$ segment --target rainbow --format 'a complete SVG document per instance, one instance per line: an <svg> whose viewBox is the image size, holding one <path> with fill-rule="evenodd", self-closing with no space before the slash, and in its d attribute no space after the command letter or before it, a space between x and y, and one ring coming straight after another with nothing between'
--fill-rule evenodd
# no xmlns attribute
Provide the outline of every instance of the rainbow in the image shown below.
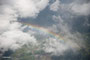
<svg viewBox="0 0 90 60"><path fill-rule="evenodd" d="M45 28L38 25L28 24L30 23L19 22L23 24L23 25L27 25L32 28L36 30L38 30L46 33L54 37L55 38L60 40L64 42L66 40L62 39L64 38L59 35L61 34L58 34L52 31Z"/></svg>

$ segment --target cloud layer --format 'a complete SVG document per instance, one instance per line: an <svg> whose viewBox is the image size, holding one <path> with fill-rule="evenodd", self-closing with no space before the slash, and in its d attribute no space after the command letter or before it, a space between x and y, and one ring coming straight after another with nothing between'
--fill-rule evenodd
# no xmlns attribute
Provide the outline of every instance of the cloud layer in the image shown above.
<svg viewBox="0 0 90 60"><path fill-rule="evenodd" d="M82 37L81 33L80 33L77 31L73 30L72 26L74 21L73 17L74 18L80 16L86 16L90 15L90 6L89 8L90 2L87 3L83 0L77 1L79 0L74 1L72 0L72 2L68 3L61 3L63 2L59 0L55 0L55 2L51 3L51 6L48 2L52 0L12 0L14 1L10 0L0 0L0 51L4 51L3 52L8 50L9 49L13 50L14 52L17 49L22 47L23 45L28 44L37 45L35 44L43 43L39 46L42 48L41 46L42 44L43 46L43 50L47 53L52 53L52 55L63 55L64 52L69 50L70 49L74 51L78 50L83 47L85 46L84 41ZM45 9L48 5L49 5L50 11L52 11L56 13L55 15L52 15L52 21L54 21L50 23L52 23L52 26L47 26L48 30L50 30L54 32L59 34L60 35L64 38L62 42L61 40L50 37L48 37L42 33L43 34L39 34L39 33L35 31L35 32L32 30L30 30L29 26L23 26L23 24L17 21L21 20L19 18L36 18L41 11ZM37 35L42 37L42 41L38 41L40 42L38 43ZM44 35L45 36L44 38L46 39L43 39L43 37ZM45 43L41 42L44 40ZM25 29L29 29L27 30L25 32ZM43 19L45 19L44 17ZM31 19L27 19L29 20ZM86 23L87 25L87 22Z"/></svg>

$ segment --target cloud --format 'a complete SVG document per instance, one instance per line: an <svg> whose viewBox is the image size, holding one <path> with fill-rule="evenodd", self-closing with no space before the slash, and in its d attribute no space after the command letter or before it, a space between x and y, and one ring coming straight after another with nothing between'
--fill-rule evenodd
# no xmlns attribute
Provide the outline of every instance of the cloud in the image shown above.
<svg viewBox="0 0 90 60"><path fill-rule="evenodd" d="M11 7L7 6L0 6L1 8L1 9L0 13L1 11L0 16L0 24L1 22L0 27L0 33L2 33L2 31L8 30L9 25L10 27L10 22L12 21L16 21L17 19L17 15L16 17L15 12Z"/></svg>
<svg viewBox="0 0 90 60"><path fill-rule="evenodd" d="M71 9L75 14L80 15L89 15L90 13L90 3L86 3L82 4L73 3L71 4L72 8Z"/></svg>
<svg viewBox="0 0 90 60"><path fill-rule="evenodd" d="M68 50L69 46L65 43L64 43L61 41L56 39L50 38L48 39L47 39L45 44L44 45L44 51L47 53L51 53L51 55L63 55L64 52Z"/></svg>
<svg viewBox="0 0 90 60"><path fill-rule="evenodd" d="M0 47L4 49L4 50L8 49L12 49L11 50L17 49L26 44L31 43L36 43L36 39L32 36L29 34L23 32L19 30L11 30L13 31L8 31L3 33L0 37L0 44L1 42Z"/></svg>
<svg viewBox="0 0 90 60"><path fill-rule="evenodd" d="M13 3L13 5L17 11L18 13L21 17L33 17L37 16L37 14L47 6L49 2L49 0L36 0L38 1L34 0L15 0L11 3Z"/></svg>
<svg viewBox="0 0 90 60"><path fill-rule="evenodd" d="M90 2L86 0L77 0L67 3L63 3L65 2L61 3L63 2L59 0L60 3L55 3L58 1L56 0L56 2L52 3L50 6L50 10L54 11L52 12L57 12L57 14L53 15L52 18L55 23L56 24L54 24L50 27L48 28L51 30L59 34L63 37L66 42L66 44L70 47L66 47L68 48L64 50L68 51L68 49L70 49L76 53L75 51L79 51L78 50L86 47L85 41L81 32L80 33L81 29L81 28L83 25L82 20L84 20L84 25L87 25L88 27L84 26L86 27L82 29L88 29L89 26L90 24L86 22L90 22L87 20L89 20L88 16L90 15L90 6L89 8ZM65 52L61 50L63 49L60 50L59 48L59 51L55 48L54 50L53 48L54 52L51 53L54 53L55 51L59 52L63 52ZM82 26L79 26L79 28L77 24L77 23L81 24L82 22ZM77 29L80 29L80 31L73 29L77 27ZM80 17L83 17L81 20ZM75 26L72 25L76 24L75 25ZM59 53L56 54L58 55ZM58 7L57 9L56 7L57 7ZM55 11L55 7L56 9ZM83 19L84 18L86 19ZM75 22L76 21L78 22Z"/></svg>
<svg viewBox="0 0 90 60"><path fill-rule="evenodd" d="M53 3L50 5L50 10L59 12L63 11L61 12L68 12L74 15L84 15L85 16L90 15L90 6L89 8L90 2L86 0L87 1L82 0L78 1L78 0L73 1L67 4L63 3L59 0L55 0L57 1Z"/></svg>
<svg viewBox="0 0 90 60"><path fill-rule="evenodd" d="M53 18L53 20L57 23L52 25L51 27L48 28L54 32L55 32L61 36L61 40L60 39L58 40L58 39L52 39L51 38L47 40L48 41L48 43L47 42L45 46L47 46L45 47L46 49L45 50L47 52L51 53L52 55L64 55L64 52L68 52L70 50L76 53L76 51L77 51L83 47L85 47L85 43L84 43L84 40L80 32L80 33L77 31L76 32L74 31L74 32L72 32L72 27L70 25L68 25L68 22L66 22L65 20L63 20L63 18L59 15L58 16L55 16L54 14L52 18ZM63 41L62 41L62 38L63 38ZM49 40L49 41L48 40ZM63 43L64 42L64 43ZM82 45L83 44L83 45Z"/></svg>
<svg viewBox="0 0 90 60"><path fill-rule="evenodd" d="M41 11L47 7L49 3L50 0L12 0L14 1L10 0L0 0L1 1L0 4L0 50L3 51L7 51L8 49L15 50L19 48L28 43L36 45L37 43L38 45L36 37L33 37L35 36L33 35L38 33L31 30L32 31L25 31L24 33L24 29L29 26L23 26L22 23L18 22L19 21L18 18L22 18L33 17L33 18L37 17L40 12ZM59 13L57 15L53 15L53 18L52 18L55 23L55 24L52 25L47 28L59 34L63 37L64 37L65 43L65 44L60 40L55 39L51 38L47 39L49 38L45 37L47 38L45 45L43 44L45 48L44 51L48 53L52 53L54 55L58 55L62 54L61 55L66 51L68 51L68 49L77 50L81 48L84 44L83 42L84 42L82 37L80 33L77 31L72 33L72 28L69 24L64 18L68 18L72 16L70 15L88 15L90 14L89 11L89 7L90 3L85 3L81 4L76 2L68 3L70 4L65 4L61 3L61 1L60 0L56 0L52 5L51 3L50 10L57 12Z"/></svg>
<svg viewBox="0 0 90 60"><path fill-rule="evenodd" d="M28 17L36 17L40 11L41 11L49 4L49 0L36 0L38 1L34 0L12 0L14 1L10 0L4 1L1 0L2 4L1 2L1 8L3 4L4 5L6 6L6 5L10 7L11 9L12 7L14 11L15 10L17 15L19 15L19 17L25 17L23 18Z"/></svg>
<svg viewBox="0 0 90 60"><path fill-rule="evenodd" d="M13 0L8 0L6 1L0 0L0 51L7 51L8 49L15 50L23 46L24 45L29 43L32 44L36 45L37 41L35 37L31 35L33 34L32 33L28 33L23 31L25 26L21 26L23 25L19 22L17 21L19 21L18 18L23 18L32 17L36 17L40 11L41 11L48 5L49 1L50 0L15 0L11 1Z"/></svg>
<svg viewBox="0 0 90 60"><path fill-rule="evenodd" d="M55 11L57 11L58 10L60 5L60 1L58 0L57 0L52 4L50 6L50 10Z"/></svg>

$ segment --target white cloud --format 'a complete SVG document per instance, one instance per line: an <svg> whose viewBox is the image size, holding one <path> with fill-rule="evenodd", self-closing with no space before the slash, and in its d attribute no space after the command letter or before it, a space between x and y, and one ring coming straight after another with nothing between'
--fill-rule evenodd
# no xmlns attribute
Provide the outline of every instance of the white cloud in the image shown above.
<svg viewBox="0 0 90 60"><path fill-rule="evenodd" d="M15 48L14 49L16 48L16 50L19 46L19 48L25 44L32 43L36 43L36 41L34 37L32 36L30 36L30 34L25 33L19 30L11 30L13 31L8 31L3 33L0 37L0 44L1 42L0 46L2 49L3 47L5 51L7 47L8 50L9 48L11 49Z"/></svg>
<svg viewBox="0 0 90 60"><path fill-rule="evenodd" d="M50 0L12 0L14 1L10 0L7 0L7 2L2 1L1 5L0 6L0 51L3 47L3 51L5 51L9 49L14 50L18 49L19 48L25 44L29 43L34 44L36 45L37 41L35 37L31 35L32 33L23 32L24 27L23 27L21 23L17 22L18 21L18 17L24 18L29 17L36 17L41 10L42 10L48 5L49 1Z"/></svg>
<svg viewBox="0 0 90 60"><path fill-rule="evenodd" d="M64 21L61 16L55 16L54 14L53 19L56 22L56 24L54 24L54 25L56 29L54 29L53 24L50 29L52 29L52 31L54 31L55 32L55 30L58 32L58 34L60 34L61 39L62 39L61 42L59 42L60 40L59 41L54 39L49 39L48 44L46 44L46 50L44 51L49 52L56 55L62 55L65 51L68 51L70 48L74 52L77 51L83 47L86 47L84 46L85 44L81 34L79 32L74 32L73 33L71 32L71 27L70 26L68 26L67 22ZM65 42L63 43L62 40ZM63 39L62 38L63 38ZM83 45L82 45L83 44Z"/></svg>
<svg viewBox="0 0 90 60"><path fill-rule="evenodd" d="M58 44L58 43L62 45L60 45L59 46L57 45L55 46L54 42L53 45L47 45L49 46L45 45L48 46L46 48L46 52L50 52L55 53L57 52L57 56L59 53L63 54L60 52L64 52L63 48L66 47L65 51L66 50L67 52L67 49L72 49L72 51L77 51L83 47L85 47L85 42L82 36L78 31L74 31L72 28L73 23L70 22L72 22L74 21L73 17L76 18L74 17L85 15L83 16L88 16L90 13L90 6L89 8L90 2L86 3L85 0L76 0L69 3L61 3L60 0L56 0L55 2L50 5L50 10L57 12L59 14L53 15L53 21L57 24L54 24L50 27L48 28L51 30L58 33L59 35L63 37L65 41L68 46L68 47L63 45L62 44L62 43L57 42L59 41L55 42ZM62 49L59 48L62 46ZM68 23L72 23L70 24ZM53 48L54 47L56 48Z"/></svg>
<svg viewBox="0 0 90 60"><path fill-rule="evenodd" d="M38 13L45 8L48 4L49 0L36 0L38 1L34 0L14 0L13 3L15 8L21 17L33 17L37 16Z"/></svg>
<svg viewBox="0 0 90 60"><path fill-rule="evenodd" d="M90 14L90 2L87 3L85 0L76 0L69 3L67 4L63 3L62 4L60 0L56 0L55 2L50 5L50 10L55 11L60 13L64 13L62 14L67 13L72 13L74 15L85 15L86 16Z"/></svg>
<svg viewBox="0 0 90 60"><path fill-rule="evenodd" d="M15 11L9 6L5 6L7 5L3 6L0 6L1 10L0 13L1 11L0 16L0 33L2 33L2 31L7 30L8 30L8 29L10 25L11 20L12 21L16 21L17 20L17 16L15 15Z"/></svg>
<svg viewBox="0 0 90 60"><path fill-rule="evenodd" d="M25 44L30 43L28 42L36 44L37 42L36 38L31 35L31 34L35 34L33 33L35 32L31 33L33 31L29 31L29 33L25 32L23 32L23 29L28 26L21 27L23 26L21 26L22 24L16 21L18 21L17 17L18 19L18 17L23 18L32 17L36 17L40 11L44 9L49 3L49 0L12 0L14 1L9 0L7 0L11 2L8 2L6 5L3 1L3 3L0 7L1 11L0 9L0 50L2 47L5 51L9 49L15 50L19 48ZM53 16L54 21L58 23L52 26L54 27L50 29L54 29L53 30L57 29L55 32L58 32L58 29L61 30L59 31L65 39L68 45L68 46L62 43L55 39L49 39L48 43L47 41L45 47L46 48L45 51L47 52L51 52L55 54L62 53L68 49L71 48L77 48L81 46L80 44L83 44L79 42L81 42L81 39L82 38L76 37L80 34L75 34L75 35L70 32L70 27L68 27L68 26L60 16ZM61 5L62 6L62 10L69 11L72 13L74 12L75 14L79 14L83 15L84 14L88 14L89 12L88 8L89 3L87 4L82 4L82 6L78 4L72 6L69 4L68 6L64 5ZM61 8L59 7L60 5L60 1L59 0L55 0L57 1L50 6L50 10L55 11L60 11L57 9ZM65 9L67 8L65 7L70 8L68 9ZM79 40L80 38L80 41L77 40ZM81 11L78 11L79 10Z"/></svg>
<svg viewBox="0 0 90 60"><path fill-rule="evenodd" d="M68 50L69 46L65 43L60 40L54 39L55 38L50 38L48 39L47 39L45 44L44 45L45 47L44 48L45 52L50 53L53 55L63 55L64 52Z"/></svg>
<svg viewBox="0 0 90 60"><path fill-rule="evenodd" d="M61 1L57 0L52 4L50 6L50 10L54 11L58 11L58 10L60 6L60 2Z"/></svg>
<svg viewBox="0 0 90 60"><path fill-rule="evenodd" d="M89 15L90 13L90 3L87 3L81 4L74 3L70 5L72 6L71 10L76 14L81 15Z"/></svg>

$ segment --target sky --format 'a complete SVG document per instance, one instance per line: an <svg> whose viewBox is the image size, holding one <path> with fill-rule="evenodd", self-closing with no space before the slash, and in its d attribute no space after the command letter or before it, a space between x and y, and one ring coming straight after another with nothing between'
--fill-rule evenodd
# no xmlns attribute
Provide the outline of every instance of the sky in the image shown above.
<svg viewBox="0 0 90 60"><path fill-rule="evenodd" d="M30 44L35 45L39 45L39 46L43 45L43 50L47 53L51 53L53 55L63 55L65 51L66 52L70 50L73 50L71 51L76 52L83 47L85 47L85 41L83 37L82 36L83 33L89 33L90 27L90 1L88 0L0 0L0 51L3 52L10 50L15 51L20 48L24 45ZM44 45L43 42L43 41L45 41ZM58 38L59 37L61 38Z"/></svg>

